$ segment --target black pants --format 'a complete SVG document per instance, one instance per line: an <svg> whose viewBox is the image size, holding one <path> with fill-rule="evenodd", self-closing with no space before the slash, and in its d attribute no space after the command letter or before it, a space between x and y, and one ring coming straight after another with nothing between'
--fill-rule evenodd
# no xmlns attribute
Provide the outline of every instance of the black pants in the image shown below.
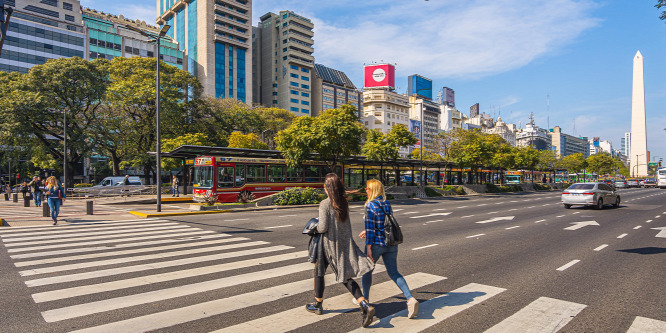
<svg viewBox="0 0 666 333"><path fill-rule="evenodd" d="M328 262L324 259L319 261L315 264L314 275L314 284L315 298L323 298L325 286L324 276L317 276L317 265L324 265L324 272L328 266ZM350 292L356 299L362 297L362 292L358 284L351 278L342 283Z"/></svg>

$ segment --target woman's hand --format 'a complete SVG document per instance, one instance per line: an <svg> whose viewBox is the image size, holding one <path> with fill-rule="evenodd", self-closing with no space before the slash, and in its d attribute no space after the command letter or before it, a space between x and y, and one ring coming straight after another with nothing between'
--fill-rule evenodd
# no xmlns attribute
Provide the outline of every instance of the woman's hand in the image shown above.
<svg viewBox="0 0 666 333"><path fill-rule="evenodd" d="M370 257L370 260L374 263L375 261L372 255L371 246L372 245L366 245L366 254L369 259Z"/></svg>
<svg viewBox="0 0 666 333"><path fill-rule="evenodd" d="M366 232L364 229L358 236L359 238L364 239L366 238Z"/></svg>

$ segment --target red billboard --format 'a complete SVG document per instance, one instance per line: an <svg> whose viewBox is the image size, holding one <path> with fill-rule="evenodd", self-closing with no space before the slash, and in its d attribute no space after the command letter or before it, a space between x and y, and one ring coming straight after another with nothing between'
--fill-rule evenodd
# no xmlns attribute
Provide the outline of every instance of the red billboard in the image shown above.
<svg viewBox="0 0 666 333"><path fill-rule="evenodd" d="M376 65L366 65L364 71L364 87L389 87L395 89L395 67L390 64L380 64Z"/></svg>

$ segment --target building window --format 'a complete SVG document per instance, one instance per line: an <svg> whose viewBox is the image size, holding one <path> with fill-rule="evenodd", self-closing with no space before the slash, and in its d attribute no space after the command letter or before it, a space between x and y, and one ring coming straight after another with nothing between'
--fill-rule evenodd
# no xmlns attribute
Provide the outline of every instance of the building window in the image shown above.
<svg viewBox="0 0 666 333"><path fill-rule="evenodd" d="M311 104L307 101L301 101L301 104L304 105L308 105Z"/></svg>
<svg viewBox="0 0 666 333"><path fill-rule="evenodd" d="M63 2L63 9L70 11L74 10L73 9L73 5L69 3Z"/></svg>
<svg viewBox="0 0 666 333"><path fill-rule="evenodd" d="M30 11L34 12L53 17L58 18L59 18L59 14L58 12L45 9L31 5L24 7L24 9Z"/></svg>
<svg viewBox="0 0 666 333"><path fill-rule="evenodd" d="M298 112L299 110L299 108L297 107L291 107L290 110L294 112Z"/></svg>
<svg viewBox="0 0 666 333"><path fill-rule="evenodd" d="M303 92L300 94L304 97L309 97L310 96L309 93Z"/></svg>
<svg viewBox="0 0 666 333"><path fill-rule="evenodd" d="M310 89L309 85L301 84L301 88L308 89Z"/></svg>
<svg viewBox="0 0 666 333"><path fill-rule="evenodd" d="M295 78L299 79L298 78L300 77L296 74L292 73L290 73L290 77Z"/></svg>
<svg viewBox="0 0 666 333"><path fill-rule="evenodd" d="M305 81L309 81L309 77L305 76L301 76L301 79Z"/></svg>
<svg viewBox="0 0 666 333"><path fill-rule="evenodd" d="M298 70L299 68L298 66L291 64L290 67L291 69ZM285 50L286 52L286 49Z"/></svg>
<svg viewBox="0 0 666 333"><path fill-rule="evenodd" d="M309 113L309 110L307 109L302 109L300 110L304 113Z"/></svg>
<svg viewBox="0 0 666 333"><path fill-rule="evenodd" d="M40 3L48 5L55 7L58 7L58 1L56 0L41 0Z"/></svg>
<svg viewBox="0 0 666 333"><path fill-rule="evenodd" d="M297 99L292 98L291 100L290 98L290 102L293 103L294 103L298 104L299 102L299 100Z"/></svg>
<svg viewBox="0 0 666 333"><path fill-rule="evenodd" d="M290 93L294 95L299 95L299 92L295 90L290 90Z"/></svg>
<svg viewBox="0 0 666 333"><path fill-rule="evenodd" d="M291 81L290 80L290 85L296 87L300 86L299 85L298 83Z"/></svg>
<svg viewBox="0 0 666 333"><path fill-rule="evenodd" d="M307 73L311 72L310 71L309 69L305 68L301 68L301 71Z"/></svg>

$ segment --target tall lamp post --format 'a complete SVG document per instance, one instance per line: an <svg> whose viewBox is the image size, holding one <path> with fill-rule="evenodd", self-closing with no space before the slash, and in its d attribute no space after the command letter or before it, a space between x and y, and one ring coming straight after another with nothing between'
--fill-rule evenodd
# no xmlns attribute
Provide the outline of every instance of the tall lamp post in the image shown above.
<svg viewBox="0 0 666 333"><path fill-rule="evenodd" d="M424 126L425 121L424 120L424 111L423 113L424 105L424 98L421 98L420 107L420 120L421 118L420 134L420 182L419 180L420 186L424 186L423 167L423 160L424 142L423 138ZM432 88L423 88L416 91L413 95L418 95L419 92L424 91L432 90Z"/></svg>
<svg viewBox="0 0 666 333"><path fill-rule="evenodd" d="M67 122L66 113L67 109L65 108L63 111L63 185L64 191L67 191L67 139L66 130L67 126Z"/></svg>
<svg viewBox="0 0 666 333"><path fill-rule="evenodd" d="M156 182L157 196L156 200L157 204L156 211L161 213L161 149L160 126L160 51L160 39L165 36L171 26L169 25L163 25L160 30L157 37L133 26L128 25L125 27L146 37L151 38L150 42L155 41L157 46L156 59Z"/></svg>

